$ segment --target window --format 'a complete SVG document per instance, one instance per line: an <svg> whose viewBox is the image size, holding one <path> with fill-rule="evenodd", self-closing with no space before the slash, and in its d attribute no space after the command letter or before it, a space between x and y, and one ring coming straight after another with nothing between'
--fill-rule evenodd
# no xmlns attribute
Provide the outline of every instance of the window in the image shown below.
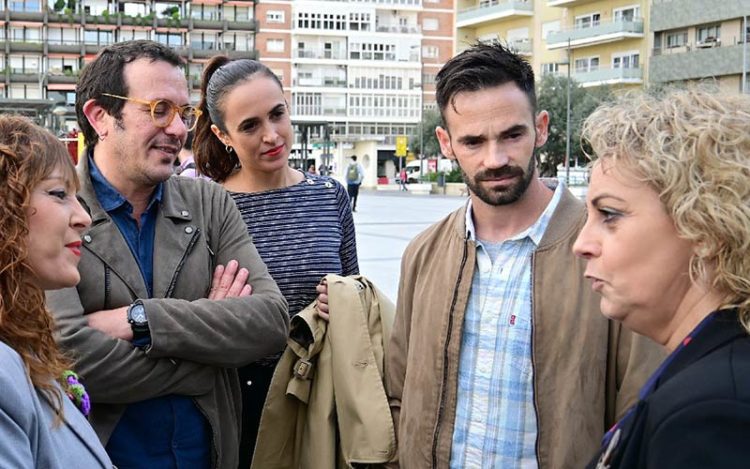
<svg viewBox="0 0 750 469"><path fill-rule="evenodd" d="M305 29L319 29L343 31L346 30L347 20L347 15L345 14L297 12L297 18L296 23L298 28Z"/></svg>
<svg viewBox="0 0 750 469"><path fill-rule="evenodd" d="M10 36L12 41L23 42L32 42L37 43L41 42L41 28L29 27L14 27L16 26L10 28Z"/></svg>
<svg viewBox="0 0 750 469"><path fill-rule="evenodd" d="M666 48L673 48L685 46L687 42L688 34L686 30L677 31L671 32L666 33Z"/></svg>
<svg viewBox="0 0 750 469"><path fill-rule="evenodd" d="M576 59L575 62L575 69L576 73L582 73L594 71L598 70L599 66L599 57L586 57L588 58Z"/></svg>
<svg viewBox="0 0 750 469"><path fill-rule="evenodd" d="M26 12L42 12L40 0L11 0L9 3L9 8L11 11Z"/></svg>
<svg viewBox="0 0 750 469"><path fill-rule="evenodd" d="M434 18L424 18L422 24L422 29L425 31L434 31L438 30L439 26L439 22L438 19Z"/></svg>
<svg viewBox="0 0 750 469"><path fill-rule="evenodd" d="M561 30L561 25L559 20L555 21L546 22L542 24L542 38L546 40L547 36L551 33L558 32Z"/></svg>
<svg viewBox="0 0 750 469"><path fill-rule="evenodd" d="M266 48L267 52L284 52L285 43L284 39L267 39L266 44Z"/></svg>
<svg viewBox="0 0 750 469"><path fill-rule="evenodd" d="M76 58L58 58L50 57L48 60L48 73L52 75L73 75L78 73L79 67L79 60Z"/></svg>
<svg viewBox="0 0 750 469"><path fill-rule="evenodd" d="M218 50L218 38L217 34L213 33L191 32L190 35L190 44L191 48L201 50Z"/></svg>
<svg viewBox="0 0 750 469"><path fill-rule="evenodd" d="M640 19L640 6L631 6L629 7L621 8L613 10L613 16L615 22L632 22Z"/></svg>
<svg viewBox="0 0 750 469"><path fill-rule="evenodd" d="M544 63L543 62L541 71L542 75L552 74L556 74L559 73L559 63Z"/></svg>
<svg viewBox="0 0 750 469"><path fill-rule="evenodd" d="M427 45L429 46L423 46L422 49L422 57L425 58L434 59L439 57L439 49L437 46L431 45Z"/></svg>
<svg viewBox="0 0 750 469"><path fill-rule="evenodd" d="M721 27L718 23L714 25L710 25L697 28L697 37L696 37L698 44L717 43L720 39Z"/></svg>
<svg viewBox="0 0 750 469"><path fill-rule="evenodd" d="M84 43L91 45L108 45L113 44L114 39L113 36L113 30L101 30L97 29L93 30L88 30L84 30Z"/></svg>
<svg viewBox="0 0 750 469"><path fill-rule="evenodd" d="M269 23L284 23L285 19L285 12L277 10L269 10L266 14L266 21Z"/></svg>
<svg viewBox="0 0 750 469"><path fill-rule="evenodd" d="M349 14L349 29L353 31L370 31L370 21L371 16L370 13L363 13L353 12Z"/></svg>
<svg viewBox="0 0 750 469"><path fill-rule="evenodd" d="M635 69L639 68L639 60L640 56L639 52L631 52L629 53L619 54L613 55L612 62L612 68L617 69L623 68L624 69Z"/></svg>
<svg viewBox="0 0 750 469"><path fill-rule="evenodd" d="M48 42L51 44L78 44L78 30L74 28L58 28L49 26L48 31Z"/></svg>
<svg viewBox="0 0 750 469"><path fill-rule="evenodd" d="M190 14L193 19L204 20L211 20L213 21L220 20L220 15L218 7L215 5L191 4Z"/></svg>
<svg viewBox="0 0 750 469"><path fill-rule="evenodd" d="M27 74L40 74L40 56L24 55L11 55L9 58L9 63L12 73Z"/></svg>
<svg viewBox="0 0 750 469"><path fill-rule="evenodd" d="M247 7L237 6L233 6L223 5L223 11L225 19L229 21L246 22L252 19L252 12L251 8Z"/></svg>
<svg viewBox="0 0 750 469"><path fill-rule="evenodd" d="M575 17L575 29L582 29L594 27L598 26L600 23L601 16L598 12L586 15Z"/></svg>
<svg viewBox="0 0 750 469"><path fill-rule="evenodd" d="M170 47L181 46L183 45L183 41L182 34L178 33L168 33L156 32L154 40Z"/></svg>
<svg viewBox="0 0 750 469"><path fill-rule="evenodd" d="M10 84L8 92L8 97L14 99L42 99L42 91L39 84L17 84L13 83L15 84Z"/></svg>
<svg viewBox="0 0 750 469"><path fill-rule="evenodd" d="M119 31L118 36L119 34L119 41L149 39L149 31L143 30L126 30L124 29Z"/></svg>

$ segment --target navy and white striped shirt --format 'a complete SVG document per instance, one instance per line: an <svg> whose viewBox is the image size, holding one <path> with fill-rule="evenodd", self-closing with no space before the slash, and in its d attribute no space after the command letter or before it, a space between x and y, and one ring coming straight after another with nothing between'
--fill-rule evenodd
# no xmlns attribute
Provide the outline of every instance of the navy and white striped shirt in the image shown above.
<svg viewBox="0 0 750 469"><path fill-rule="evenodd" d="M289 305L290 316L297 314L317 297L316 286L324 275L331 273L347 276L359 273L353 220L346 190L335 179L305 173L305 179L299 183L288 187L255 193L230 192L239 210L257 249Z"/></svg>

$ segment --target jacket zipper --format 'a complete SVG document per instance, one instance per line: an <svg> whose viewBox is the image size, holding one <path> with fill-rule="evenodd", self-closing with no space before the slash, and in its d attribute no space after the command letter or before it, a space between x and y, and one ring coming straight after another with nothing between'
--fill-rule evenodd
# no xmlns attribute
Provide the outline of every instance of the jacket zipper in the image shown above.
<svg viewBox="0 0 750 469"><path fill-rule="evenodd" d="M218 451L216 443L216 436L214 430L214 426L210 419L205 411L198 402L196 398L192 398L193 401L196 407L201 413L204 417L207 422L208 422L211 433L212 464L211 467L214 468L218 468Z"/></svg>
<svg viewBox="0 0 750 469"><path fill-rule="evenodd" d="M165 294L165 298L171 298L174 289L176 284L177 278L181 270L188 255L197 241L198 237L201 232L200 228L196 228L190 241L184 252L182 257L176 268L172 278L168 287Z"/></svg>
<svg viewBox="0 0 750 469"><path fill-rule="evenodd" d="M537 382L535 364L536 363L534 350L534 336L535 330L534 313L535 309L534 300L534 278L536 253L532 253L531 258L530 292L531 292L530 304L531 308L531 335L530 339L531 353L532 379L533 400L533 406L537 424L537 430L535 440L535 449L537 464L538 468L540 466L539 455L540 446L539 445L539 423Z"/></svg>
<svg viewBox="0 0 750 469"><path fill-rule="evenodd" d="M458 290L461 284L466 263L468 256L468 240L464 239L464 249L457 280L454 290L449 312L448 325L448 329L447 333L443 359L443 377L440 391L440 395L437 419L433 435L432 456L432 468L437 467L437 455L439 436L442 418L445 406L445 389L447 385L448 365L448 347L450 343L452 334L453 316L457 300Z"/></svg>

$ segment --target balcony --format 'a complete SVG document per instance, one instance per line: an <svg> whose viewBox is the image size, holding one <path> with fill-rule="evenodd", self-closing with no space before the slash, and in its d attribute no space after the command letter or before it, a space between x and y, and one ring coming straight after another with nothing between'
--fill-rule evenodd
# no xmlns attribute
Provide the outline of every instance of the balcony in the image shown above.
<svg viewBox="0 0 750 469"><path fill-rule="evenodd" d="M644 37L643 26L643 20L638 20L629 21L601 22L591 27L570 29L565 31L553 32L548 35L546 39L548 49L552 50L567 48L570 44L570 48L576 48L622 40L632 38L640 38Z"/></svg>
<svg viewBox="0 0 750 469"><path fill-rule="evenodd" d="M258 58L257 51L251 50L245 50L247 51L239 50L224 50L222 51L232 59L248 59L257 60Z"/></svg>
<svg viewBox="0 0 750 469"><path fill-rule="evenodd" d="M190 20L192 23L192 27L196 29L217 30L223 29L223 21L219 19L203 19L191 18Z"/></svg>
<svg viewBox="0 0 750 469"><path fill-rule="evenodd" d="M9 20L12 21L40 22L44 22L44 12L40 11L19 11L9 10Z"/></svg>
<svg viewBox="0 0 750 469"><path fill-rule="evenodd" d="M416 25L406 25L402 26L398 25L381 25L376 28L376 32L385 33L410 34L420 34L420 28ZM369 33L369 31L364 31L365 33Z"/></svg>
<svg viewBox="0 0 750 469"><path fill-rule="evenodd" d="M329 77L316 77L314 78L295 78L293 81L293 86L308 87L316 87L339 88L347 88L347 83L346 79L337 78Z"/></svg>
<svg viewBox="0 0 750 469"><path fill-rule="evenodd" d="M48 42L48 52L53 53L79 54L81 53L82 44L79 42L62 43L56 42Z"/></svg>
<svg viewBox="0 0 750 469"><path fill-rule="evenodd" d="M255 20L251 19L246 20L227 20L226 23L227 29L231 31L255 31L257 28Z"/></svg>
<svg viewBox="0 0 750 469"><path fill-rule="evenodd" d="M347 60L346 52L341 50L313 49L306 48L302 49L296 48L293 52L293 57L300 59L325 60Z"/></svg>
<svg viewBox="0 0 750 469"><path fill-rule="evenodd" d="M532 39L524 39L522 40L517 40L509 41L508 44L509 48L513 49L520 55L524 56L528 56L532 55L533 49Z"/></svg>
<svg viewBox="0 0 750 469"><path fill-rule="evenodd" d="M700 47L690 44L675 48L665 48L655 49L649 63L650 75L650 82L670 82L721 76L728 75L738 75L742 73L743 53L743 43L733 45L710 47Z"/></svg>
<svg viewBox="0 0 750 469"><path fill-rule="evenodd" d="M584 5L598 0L548 0L547 5L551 7L574 7Z"/></svg>
<svg viewBox="0 0 750 469"><path fill-rule="evenodd" d="M44 51L44 46L41 41L35 42L28 42L21 39L9 39L8 41L10 44L10 52L35 52L40 53Z"/></svg>
<svg viewBox="0 0 750 469"><path fill-rule="evenodd" d="M653 2L650 8L650 29L657 32L661 31L685 28L701 24L718 23L743 17L748 14L747 2L743 1L711 0L679 0L679 2L667 1Z"/></svg>
<svg viewBox="0 0 750 469"><path fill-rule="evenodd" d="M643 70L640 68L602 68L585 72L576 72L571 76L584 87L588 87L606 85L626 85L630 84L634 85L643 83Z"/></svg>
<svg viewBox="0 0 750 469"><path fill-rule="evenodd" d="M34 83L38 83L41 78L40 74L38 70L27 69L21 68L16 68L12 67L10 70L10 79L11 83L15 82Z"/></svg>
<svg viewBox="0 0 750 469"><path fill-rule="evenodd" d="M457 17L456 24L456 28L469 27L474 27L497 20L501 20L524 17L531 17L533 14L533 3L525 0L481 0L477 5L466 9L459 10Z"/></svg>
<svg viewBox="0 0 750 469"><path fill-rule="evenodd" d="M79 71L74 71L76 72L65 74L61 73L49 72L48 77L48 83L53 84L71 84L75 85L77 83L79 76Z"/></svg>

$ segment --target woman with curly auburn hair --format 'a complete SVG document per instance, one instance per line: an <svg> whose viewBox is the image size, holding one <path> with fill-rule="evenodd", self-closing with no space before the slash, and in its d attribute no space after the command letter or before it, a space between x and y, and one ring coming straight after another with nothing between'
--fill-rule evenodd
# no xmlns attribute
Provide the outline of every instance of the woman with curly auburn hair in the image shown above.
<svg viewBox="0 0 750 469"><path fill-rule="evenodd" d="M59 352L53 337L52 319L45 306L44 290L76 286L79 280L77 265L80 258L81 234L92 222L76 198L78 180L67 150L52 134L23 117L0 115L0 258L0 394L0 467L43 467L47 468L90 467L112 467L111 462L82 413L89 412L87 396L76 375L67 369L71 362Z"/></svg>
<svg viewBox="0 0 750 469"><path fill-rule="evenodd" d="M746 442L750 421L750 222L750 96L721 94L694 89L668 92L661 96L629 95L594 112L584 124L583 139L589 143L595 157L587 199L588 219L574 247L575 253L587 260L586 277L592 281L592 288L601 294L601 313L665 346L671 353L642 389L638 403L604 436L602 448L589 467L626 468L745 468L750 460L750 446Z"/></svg>

